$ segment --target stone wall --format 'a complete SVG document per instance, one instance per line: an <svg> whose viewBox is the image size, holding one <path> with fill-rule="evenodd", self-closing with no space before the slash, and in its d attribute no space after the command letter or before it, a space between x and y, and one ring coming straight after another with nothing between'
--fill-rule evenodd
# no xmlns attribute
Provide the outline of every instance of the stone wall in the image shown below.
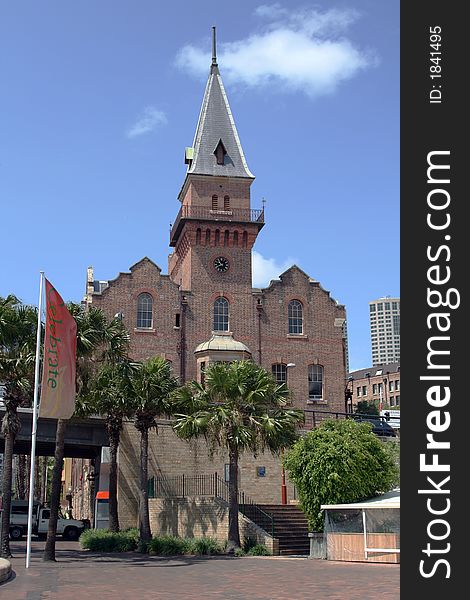
<svg viewBox="0 0 470 600"><path fill-rule="evenodd" d="M229 462L226 453L220 450L214 452L212 456L207 444L203 439L196 441L186 442L176 437L170 425L160 425L157 432L151 431L149 437L149 476L196 475L210 475L216 472L224 480L224 467ZM122 528L136 526L138 515L138 491L140 451L140 435L132 423L125 423L121 438L118 460L119 465L118 480L119 517ZM282 470L280 457L274 456L270 453L261 453L256 456L245 454L240 458L239 488L257 503L281 504L281 488ZM287 481L288 500L295 498L293 486ZM265 477L259 477L257 469L260 465L265 467Z"/></svg>
<svg viewBox="0 0 470 600"><path fill-rule="evenodd" d="M222 543L227 541L228 531L228 507L226 503L216 498L206 497L190 497L188 498L157 498L149 499L149 506L152 535L174 535L182 537L213 537ZM243 515L239 515L239 522L241 542L247 537L265 545L274 554L278 554L278 542Z"/></svg>

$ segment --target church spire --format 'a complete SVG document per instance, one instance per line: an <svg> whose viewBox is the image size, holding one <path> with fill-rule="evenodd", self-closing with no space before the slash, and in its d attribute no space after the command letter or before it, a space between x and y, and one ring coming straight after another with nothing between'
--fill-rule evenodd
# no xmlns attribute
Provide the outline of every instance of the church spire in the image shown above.
<svg viewBox="0 0 470 600"><path fill-rule="evenodd" d="M214 25L212 28L212 56L211 73L217 72L218 74L218 67L216 49L216 28Z"/></svg>
<svg viewBox="0 0 470 600"><path fill-rule="evenodd" d="M223 84L218 67L216 49L216 29L212 26L212 57L209 76L206 87L192 148L186 148L186 162L188 166L187 174L222 176L254 179L254 175L250 171L247 164Z"/></svg>

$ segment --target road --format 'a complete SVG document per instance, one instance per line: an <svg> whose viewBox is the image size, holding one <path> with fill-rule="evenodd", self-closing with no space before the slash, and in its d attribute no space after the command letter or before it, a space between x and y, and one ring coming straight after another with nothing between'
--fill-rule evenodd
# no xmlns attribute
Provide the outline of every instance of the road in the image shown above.
<svg viewBox="0 0 470 600"><path fill-rule="evenodd" d="M80 550L79 543L57 540L57 563L42 563L41 558L44 542L33 542L31 568L25 569L25 542L12 543L14 578L0 586L0 600L122 600L140 598L148 600L199 600L203 599L246 600L373 600L399 600L399 565L390 565L334 562L301 558L265 557L181 557L170 559L130 553L101 555Z"/></svg>

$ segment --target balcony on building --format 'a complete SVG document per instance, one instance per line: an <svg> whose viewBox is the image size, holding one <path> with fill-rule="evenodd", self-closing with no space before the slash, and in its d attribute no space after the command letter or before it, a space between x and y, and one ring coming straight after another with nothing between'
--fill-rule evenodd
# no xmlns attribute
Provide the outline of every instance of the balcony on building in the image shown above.
<svg viewBox="0 0 470 600"><path fill-rule="evenodd" d="M209 206L186 205L182 205L170 232L170 246L174 247L177 241L185 222L190 220L199 221L230 223L238 224L251 223L258 225L258 231L264 226L264 209L234 208L227 210L212 210Z"/></svg>

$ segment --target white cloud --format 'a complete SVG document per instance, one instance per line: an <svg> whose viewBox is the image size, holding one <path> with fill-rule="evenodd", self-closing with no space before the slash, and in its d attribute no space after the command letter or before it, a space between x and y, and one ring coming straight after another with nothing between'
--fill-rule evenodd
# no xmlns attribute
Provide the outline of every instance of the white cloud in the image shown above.
<svg viewBox="0 0 470 600"><path fill-rule="evenodd" d="M361 71L377 63L377 58L369 51L362 50L345 36L346 31L359 17L358 12L348 9L332 9L322 12L315 9L285 9L279 4L259 6L254 13L264 21L262 29L244 39L219 45L218 62L222 66L224 77L229 83L257 87L268 85L276 85L280 91L301 91L312 97L334 92L340 83L355 76ZM181 49L175 61L179 67L197 76L207 73L211 54L189 43Z"/></svg>
<svg viewBox="0 0 470 600"><path fill-rule="evenodd" d="M152 106L147 106L133 126L127 131L126 135L128 138L132 138L149 133L154 130L159 126L167 124L167 118L164 112Z"/></svg>
<svg viewBox="0 0 470 600"><path fill-rule="evenodd" d="M295 259L288 258L284 262L279 263L273 258L265 258L258 251L253 251L252 256L252 269L253 287L266 287L272 279L278 279L280 274L286 270L296 262Z"/></svg>

